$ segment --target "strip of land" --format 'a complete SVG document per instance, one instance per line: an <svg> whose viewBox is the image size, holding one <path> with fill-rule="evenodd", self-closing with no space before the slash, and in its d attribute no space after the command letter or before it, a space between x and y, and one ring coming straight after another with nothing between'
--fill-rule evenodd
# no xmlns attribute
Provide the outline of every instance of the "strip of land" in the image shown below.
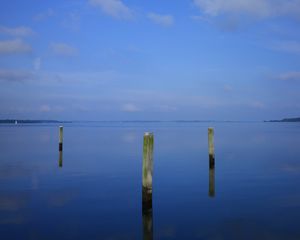
<svg viewBox="0 0 300 240"><path fill-rule="evenodd" d="M22 124L26 123L28 124L45 123L68 123L65 121L49 120L31 120L15 119L5 119L1 120L0 118L0 124L15 124L24 123Z"/></svg>
<svg viewBox="0 0 300 240"><path fill-rule="evenodd" d="M281 120L274 120L264 121L267 122L300 122L300 117L296 118L285 118Z"/></svg>

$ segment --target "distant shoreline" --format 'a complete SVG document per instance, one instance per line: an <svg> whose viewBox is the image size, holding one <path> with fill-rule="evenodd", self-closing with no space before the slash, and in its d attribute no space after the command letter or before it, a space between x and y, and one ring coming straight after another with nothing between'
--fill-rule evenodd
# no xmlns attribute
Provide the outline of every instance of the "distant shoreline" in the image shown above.
<svg viewBox="0 0 300 240"><path fill-rule="evenodd" d="M3 119L5 120L0 120L0 124L15 124L24 123L22 124L26 123L30 124L45 123L71 123L71 121L65 121L49 120L31 120L15 119Z"/></svg>
<svg viewBox="0 0 300 240"><path fill-rule="evenodd" d="M262 121L243 121L223 120L84 120L68 121L48 120L39 120L9 119L0 119L0 124L14 124L25 123L29 124L42 123L201 123L218 122L231 123L252 122L264 122Z"/></svg>
<svg viewBox="0 0 300 240"><path fill-rule="evenodd" d="M0 119L0 124L35 124L50 123L54 124L65 123L115 123L206 123L213 122L218 123L216 122L231 123L242 123L263 122L267 123L274 122L300 122L300 118L285 118L281 120L273 120L255 121L245 120L245 121L223 120L101 120L97 121L93 120L86 120L70 121L48 120L39 120L17 119Z"/></svg>
<svg viewBox="0 0 300 240"><path fill-rule="evenodd" d="M300 122L300 118L285 118L281 120L275 120L263 121L266 122Z"/></svg>

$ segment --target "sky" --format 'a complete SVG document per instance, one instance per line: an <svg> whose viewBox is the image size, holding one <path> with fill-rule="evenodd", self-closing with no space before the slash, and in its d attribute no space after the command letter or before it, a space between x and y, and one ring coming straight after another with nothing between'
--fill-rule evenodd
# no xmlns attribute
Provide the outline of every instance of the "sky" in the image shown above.
<svg viewBox="0 0 300 240"><path fill-rule="evenodd" d="M1 0L0 17L0 119L14 118L23 119L89 120L266 120L300 116L300 0L136 0Z"/></svg>

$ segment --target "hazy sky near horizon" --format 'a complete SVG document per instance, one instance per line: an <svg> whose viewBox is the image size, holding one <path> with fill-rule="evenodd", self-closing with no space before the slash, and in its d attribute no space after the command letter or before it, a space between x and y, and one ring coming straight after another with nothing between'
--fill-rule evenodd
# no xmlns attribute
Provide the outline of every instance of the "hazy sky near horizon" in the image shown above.
<svg viewBox="0 0 300 240"><path fill-rule="evenodd" d="M0 118L52 119L71 120L184 120L192 119L209 120L258 120L300 116L300 0L153 0L149 1L131 0L26 0L1 0L0 13Z"/></svg>

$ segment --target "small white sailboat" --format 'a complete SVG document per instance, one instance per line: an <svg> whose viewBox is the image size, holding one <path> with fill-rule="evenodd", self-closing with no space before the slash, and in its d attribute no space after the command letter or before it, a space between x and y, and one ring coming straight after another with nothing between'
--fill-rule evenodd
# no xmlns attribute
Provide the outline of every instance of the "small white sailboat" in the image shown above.
<svg viewBox="0 0 300 240"><path fill-rule="evenodd" d="M16 119L15 121L15 125L19 124L18 123Z"/></svg>

